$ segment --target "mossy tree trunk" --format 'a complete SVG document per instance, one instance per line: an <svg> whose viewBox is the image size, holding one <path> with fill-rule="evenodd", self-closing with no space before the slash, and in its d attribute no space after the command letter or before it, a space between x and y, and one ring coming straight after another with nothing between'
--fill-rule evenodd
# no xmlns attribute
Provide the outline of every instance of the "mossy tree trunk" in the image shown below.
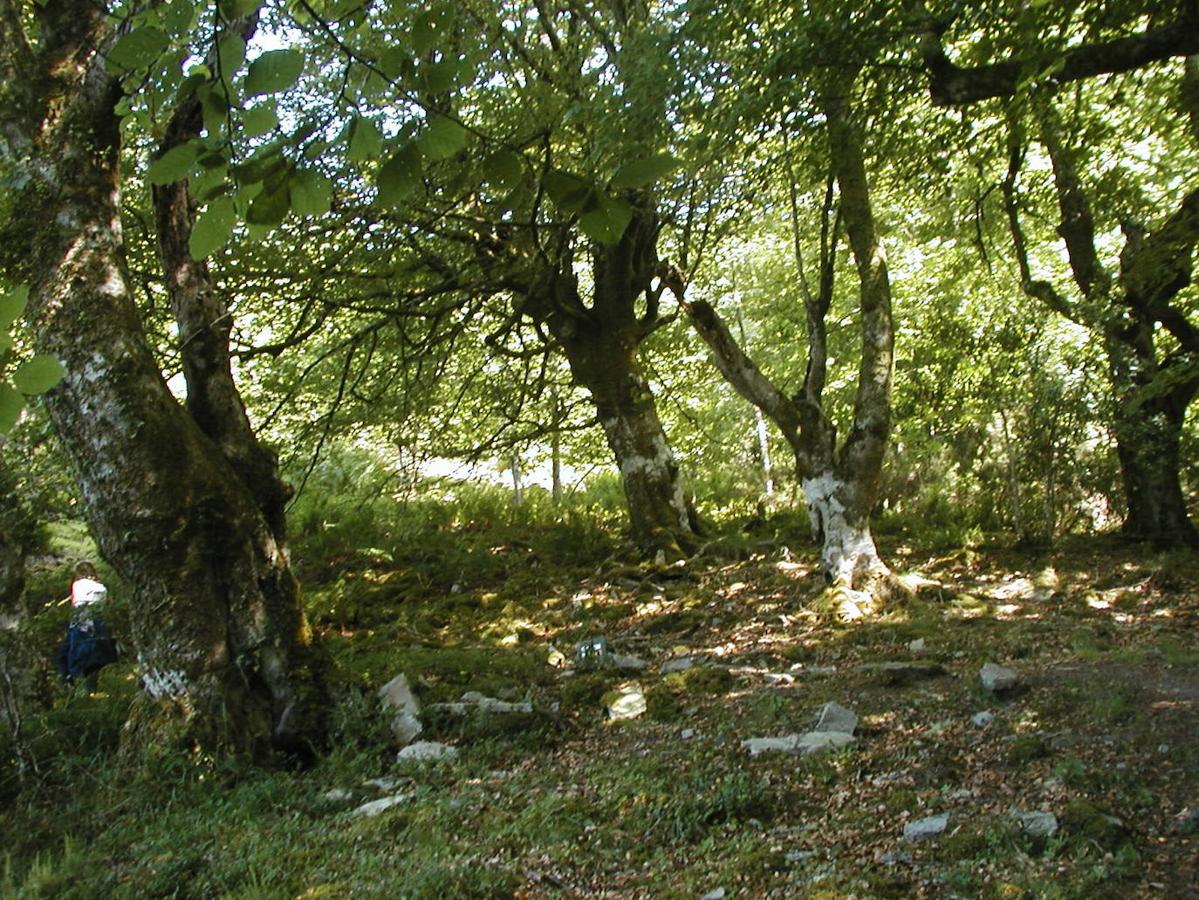
<svg viewBox="0 0 1199 900"><path fill-rule="evenodd" d="M613 244L594 244L591 256L594 292L590 305L583 300L569 261L529 287L524 313L545 324L562 348L574 379L589 390L605 437L621 473L633 540L646 555L677 559L693 550L698 523L683 489L678 466L657 413L655 401L641 367L639 353L642 340L665 321L658 316L661 287L650 286L659 267L656 246L659 225L648 199L641 195L635 215L620 240ZM636 305L644 297L645 310L639 316Z"/></svg>
<svg viewBox="0 0 1199 900"><path fill-rule="evenodd" d="M119 128L113 110L121 88L106 70L105 55L115 36L103 8L76 0L52 0L37 7L38 41L30 41L14 8L6 1L0 9L0 66L5 77L1 124L10 158L24 160L25 187L18 192L4 239L8 275L31 285L30 312L40 349L61 359L68 374L45 398L45 405L72 462L89 522L103 553L131 586L130 611L143 688L154 701L143 708L148 723L168 723L183 743L217 752L265 757L275 748L303 752L324 741L325 695L321 670L284 552L251 487L191 415L172 398L150 352L128 282L120 221Z"/></svg>

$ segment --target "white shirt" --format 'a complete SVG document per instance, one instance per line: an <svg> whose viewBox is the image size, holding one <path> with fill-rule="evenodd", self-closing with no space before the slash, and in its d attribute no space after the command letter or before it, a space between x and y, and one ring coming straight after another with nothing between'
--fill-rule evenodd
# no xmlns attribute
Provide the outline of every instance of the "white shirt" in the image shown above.
<svg viewBox="0 0 1199 900"><path fill-rule="evenodd" d="M80 578L73 582L71 590L71 599L72 607L79 607L99 603L105 600L107 593L106 587L97 581L87 578Z"/></svg>

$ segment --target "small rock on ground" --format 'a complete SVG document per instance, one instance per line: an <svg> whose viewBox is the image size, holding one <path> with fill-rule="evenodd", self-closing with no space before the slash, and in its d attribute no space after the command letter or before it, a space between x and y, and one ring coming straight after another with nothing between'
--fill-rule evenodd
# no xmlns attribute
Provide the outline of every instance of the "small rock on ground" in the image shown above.
<svg viewBox="0 0 1199 900"><path fill-rule="evenodd" d="M948 812L910 822L904 824L903 835L908 842L918 842L942 834L947 828L949 817Z"/></svg>
<svg viewBox="0 0 1199 900"><path fill-rule="evenodd" d="M800 736L797 743L797 750L803 755L811 755L822 752L842 749L854 745L857 740L852 734L835 731L816 731L806 733Z"/></svg>
<svg viewBox="0 0 1199 900"><path fill-rule="evenodd" d="M1013 809L1010 814L1013 819L1017 821L1024 832L1034 837L1051 837L1058 832L1059 825L1058 820L1053 813L1041 811L1027 812L1016 809Z"/></svg>
<svg viewBox="0 0 1199 900"><path fill-rule="evenodd" d="M813 730L817 732L838 732L853 735L859 720L856 714L851 710L834 702L828 702L821 709L818 722Z"/></svg>
<svg viewBox="0 0 1199 900"><path fill-rule="evenodd" d="M985 728L992 724L995 718L992 712L984 710L972 716L971 721L976 727Z"/></svg>
<svg viewBox="0 0 1199 900"><path fill-rule="evenodd" d="M992 662L987 662L980 671L980 678L983 688L992 692L999 692L1011 690L1019 686L1021 682L1020 673L1013 669L1004 667Z"/></svg>
<svg viewBox="0 0 1199 900"><path fill-rule="evenodd" d="M404 748L397 754L397 762L422 761L453 761L458 758L459 752L456 748L442 743L427 741L419 741Z"/></svg>
<svg viewBox="0 0 1199 900"><path fill-rule="evenodd" d="M379 815L387 810L407 801L410 796L401 794L386 797L363 804L352 811L350 815L357 817L371 817Z"/></svg>

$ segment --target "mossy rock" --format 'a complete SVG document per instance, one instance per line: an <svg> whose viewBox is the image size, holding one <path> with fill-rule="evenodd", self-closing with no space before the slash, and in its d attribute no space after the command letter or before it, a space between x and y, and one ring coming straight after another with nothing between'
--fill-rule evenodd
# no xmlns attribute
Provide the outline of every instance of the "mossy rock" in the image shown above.
<svg viewBox="0 0 1199 900"><path fill-rule="evenodd" d="M726 667L714 666L700 666L664 676L663 683L669 688L681 694L702 695L721 695L731 689L736 679Z"/></svg>
<svg viewBox="0 0 1199 900"><path fill-rule="evenodd" d="M1024 735L1015 739L1009 747L1005 756L1007 764L1014 767L1022 767L1031 762L1050 756L1052 751L1046 741L1039 735Z"/></svg>
<svg viewBox="0 0 1199 900"><path fill-rule="evenodd" d="M561 706L564 711L598 708L603 697L611 688L615 680L614 676L600 672L577 675L563 681L560 688Z"/></svg>
<svg viewBox="0 0 1199 900"><path fill-rule="evenodd" d="M1069 803L1060 818L1063 830L1072 838L1093 843L1105 850L1114 850L1131 841L1126 827L1120 819L1108 813L1089 800L1080 798Z"/></svg>
<svg viewBox="0 0 1199 900"><path fill-rule="evenodd" d="M645 693L647 708L647 713L651 719L661 722L669 722L677 720L682 712L682 706L676 693L663 683L659 683L650 687Z"/></svg>

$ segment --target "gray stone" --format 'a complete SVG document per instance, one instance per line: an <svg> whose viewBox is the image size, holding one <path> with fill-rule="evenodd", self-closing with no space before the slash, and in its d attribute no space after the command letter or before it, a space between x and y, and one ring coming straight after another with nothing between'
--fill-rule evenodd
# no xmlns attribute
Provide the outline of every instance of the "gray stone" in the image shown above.
<svg viewBox="0 0 1199 900"><path fill-rule="evenodd" d="M604 696L604 705L607 716L614 720L625 720L637 718L646 712L647 704L644 694L640 686L636 684L621 685Z"/></svg>
<svg viewBox="0 0 1199 900"><path fill-rule="evenodd" d="M642 660L634 656L616 653L609 653L607 664L612 667L618 670L629 671L640 671L646 667L646 663Z"/></svg>
<svg viewBox="0 0 1199 900"><path fill-rule="evenodd" d="M409 745L424 728L419 719L420 704L412 692L406 676L401 673L378 690L378 695L385 711L391 712L392 716L390 724L391 730L398 746L403 747Z"/></svg>
<svg viewBox="0 0 1199 900"><path fill-rule="evenodd" d="M322 795L323 799L332 802L344 802L350 800L353 795L351 791L343 788L334 788L327 791Z"/></svg>
<svg viewBox="0 0 1199 900"><path fill-rule="evenodd" d="M1012 690L1020 685L1021 681L1020 673L1013 669L1000 666L992 662L987 662L980 671L980 677L983 688L992 692L1000 692Z"/></svg>
<svg viewBox="0 0 1199 900"><path fill-rule="evenodd" d="M792 734L781 737L770 737L750 738L741 742L742 748L748 750L751 756L756 756L765 752L779 752L794 753L798 751L799 735Z"/></svg>
<svg viewBox="0 0 1199 900"><path fill-rule="evenodd" d="M909 822L904 826L903 833L905 840L912 842L918 842L941 834L946 830L949 819L949 812Z"/></svg>
<svg viewBox="0 0 1199 900"><path fill-rule="evenodd" d="M888 851L883 853L877 858L880 863L890 866L909 865L913 864L913 858L912 854L906 851Z"/></svg>
<svg viewBox="0 0 1199 900"><path fill-rule="evenodd" d="M989 726L993 723L995 716L992 712L985 710L977 713L971 717L971 723L977 727L984 728Z"/></svg>
<svg viewBox="0 0 1199 900"><path fill-rule="evenodd" d="M834 702L828 702L821 709L817 725L812 729L816 732L838 732L853 735L859 720L853 711Z"/></svg>
<svg viewBox="0 0 1199 900"><path fill-rule="evenodd" d="M710 891L701 897L701 900L723 900L726 896L726 890L721 886Z"/></svg>
<svg viewBox="0 0 1199 900"><path fill-rule="evenodd" d="M681 657L669 660L662 664L659 671L663 674L685 671L694 667L695 664L691 657Z"/></svg>
<svg viewBox="0 0 1199 900"><path fill-rule="evenodd" d="M1011 818L1018 822L1022 831L1034 837L1051 837L1058 832L1059 824L1054 813L1039 811L1029 812L1013 809L1010 813Z"/></svg>
<svg viewBox="0 0 1199 900"><path fill-rule="evenodd" d="M458 758L459 752L456 748L442 743L427 741L418 741L402 749L397 756L397 762L424 761L453 761Z"/></svg>
<svg viewBox="0 0 1199 900"><path fill-rule="evenodd" d="M353 810L350 814L355 817L374 817L396 806L406 802L411 796L402 794L386 797L366 803Z"/></svg>
<svg viewBox="0 0 1199 900"><path fill-rule="evenodd" d="M364 787L370 788L380 793L393 793L404 783L403 779L385 776L378 778L369 780L363 783Z"/></svg>
<svg viewBox="0 0 1199 900"><path fill-rule="evenodd" d="M924 638L918 638L910 642L908 646L909 652L915 655L922 654L926 648L926 642Z"/></svg>
<svg viewBox="0 0 1199 900"><path fill-rule="evenodd" d="M815 731L803 734L798 738L797 745L798 752L806 756L828 751L843 749L854 745L857 739L851 734L837 731Z"/></svg>
<svg viewBox="0 0 1199 900"><path fill-rule="evenodd" d="M695 730L691 728L686 728L681 731L680 735L681 739L686 740L692 739L695 735Z"/></svg>

